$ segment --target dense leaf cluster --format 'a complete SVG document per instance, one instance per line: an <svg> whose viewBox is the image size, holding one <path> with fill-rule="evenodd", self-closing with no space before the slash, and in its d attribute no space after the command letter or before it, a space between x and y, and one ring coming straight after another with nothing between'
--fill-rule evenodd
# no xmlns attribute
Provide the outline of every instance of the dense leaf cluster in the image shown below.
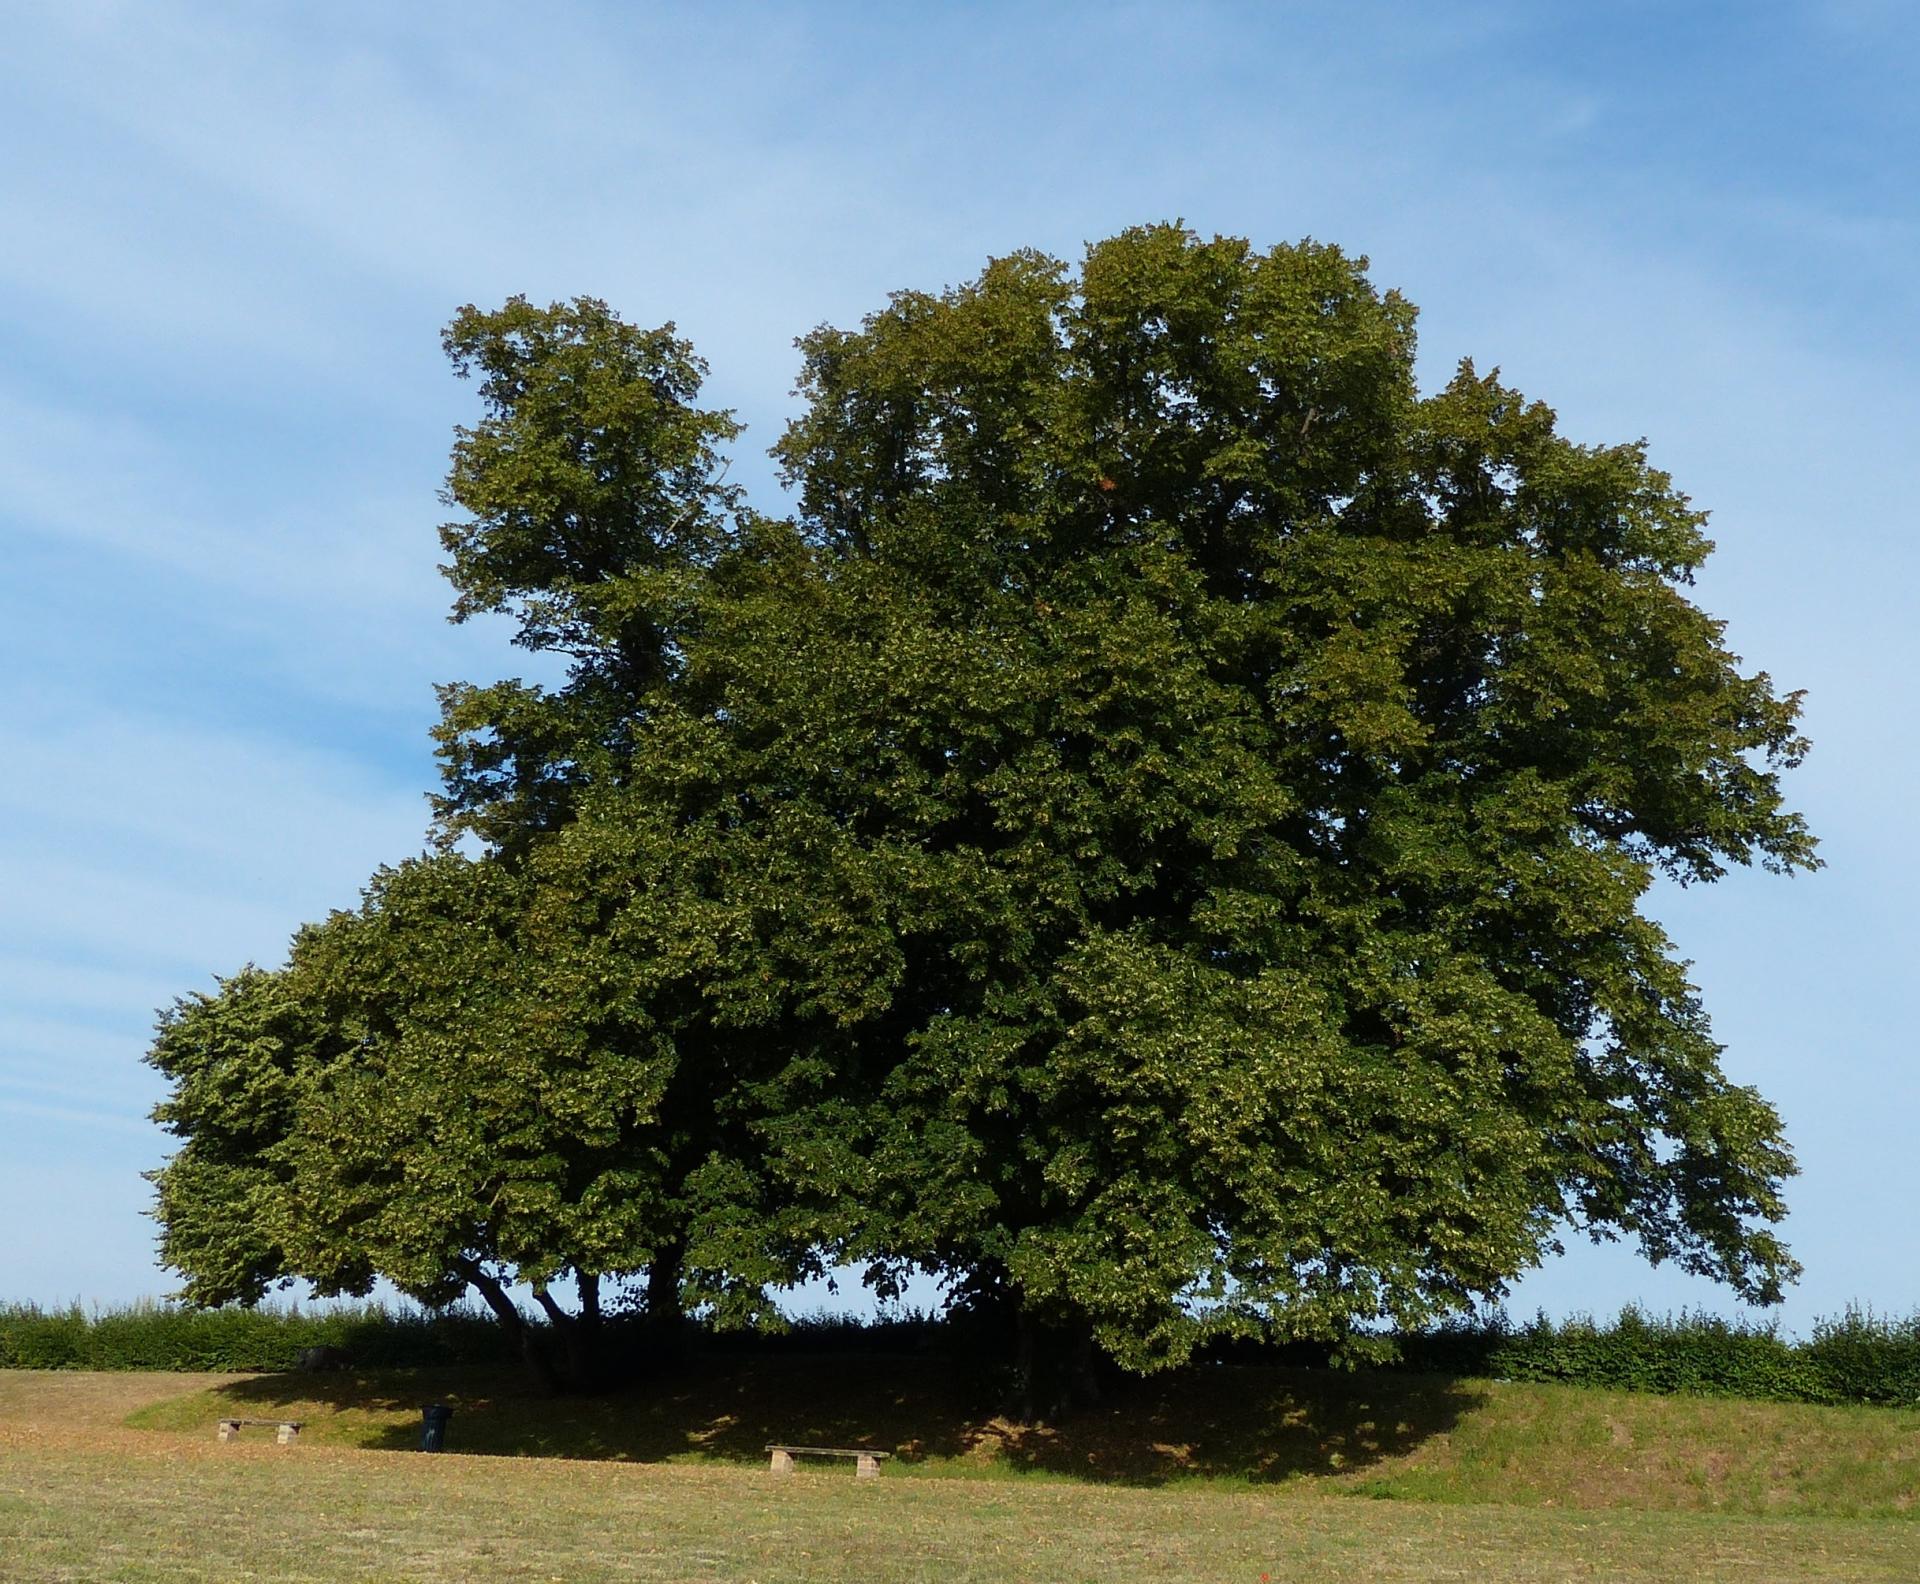
<svg viewBox="0 0 1920 1584"><path fill-rule="evenodd" d="M244 974L167 1019L153 1057L177 1085L161 1116L186 1142L159 1177L165 1252L198 1300L252 1299L289 1273L350 1293L380 1274L428 1301L518 1278L578 1280L589 1320L602 1276L648 1275L650 1304L762 1320L768 1285L852 1260L885 1292L912 1269L938 1273L965 1302L1078 1338L1134 1369L1180 1362L1211 1335L1347 1338L1371 1321L1416 1329L1500 1290L1570 1222L1772 1300L1794 1266L1770 1231L1791 1164L1771 1108L1724 1076L1702 1007L1643 897L1656 874L1707 881L1729 863L1811 868L1813 843L1777 783L1802 752L1796 701L1741 665L1685 589L1708 550L1700 516L1636 446L1581 447L1557 435L1551 411L1467 366L1430 397L1415 388L1413 309L1332 246L1273 248L1150 226L1090 247L1081 269L1019 253L945 295L901 293L860 327L804 337L800 413L776 449L798 510L766 519L720 482L730 416L697 408L701 365L670 330L637 331L595 301L461 312L447 334L456 367L479 376L484 418L456 441L447 545L459 614L507 613L523 646L569 656L566 682L445 689L438 854L378 876L362 907L303 933L284 971Z"/></svg>

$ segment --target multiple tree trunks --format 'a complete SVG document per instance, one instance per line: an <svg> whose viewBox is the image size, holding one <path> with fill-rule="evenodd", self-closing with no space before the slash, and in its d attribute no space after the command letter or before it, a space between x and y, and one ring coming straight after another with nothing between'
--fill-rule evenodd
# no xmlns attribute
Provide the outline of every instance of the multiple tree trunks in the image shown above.
<svg viewBox="0 0 1920 1584"><path fill-rule="evenodd" d="M770 1444L766 1449L770 1455L770 1472L777 1476L791 1475L795 1470L795 1458L800 1456L850 1458L856 1459L855 1478L861 1480L879 1478L879 1462L890 1454L869 1449L820 1447Z"/></svg>

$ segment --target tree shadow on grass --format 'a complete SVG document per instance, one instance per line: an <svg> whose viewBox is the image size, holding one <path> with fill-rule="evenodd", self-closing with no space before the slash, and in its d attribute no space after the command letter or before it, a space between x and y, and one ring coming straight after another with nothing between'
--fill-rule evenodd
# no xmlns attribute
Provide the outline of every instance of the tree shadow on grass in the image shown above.
<svg viewBox="0 0 1920 1584"><path fill-rule="evenodd" d="M1155 1485L1190 1477L1229 1478L1263 1483L1301 1477L1348 1475L1414 1451L1431 1438L1449 1432L1486 1397L1478 1385L1441 1376L1221 1365L1196 1367L1120 1386L1108 1403L1055 1425L1006 1427L997 1455L1012 1466L1116 1483Z"/></svg>
<svg viewBox="0 0 1920 1584"><path fill-rule="evenodd" d="M327 1437L398 1451L418 1447L421 1406L439 1400L455 1409L447 1448L466 1453L660 1462L681 1457L761 1464L768 1443L879 1448L905 1463L951 1463L956 1472L1030 1471L1103 1483L1155 1485L1193 1476L1262 1481L1347 1474L1407 1453L1452 1427L1484 1397L1473 1383L1405 1373L1347 1373L1256 1365L1200 1366L1115 1386L1102 1404L1045 1425L1022 1425L983 1412L957 1386L950 1368L927 1357L865 1354L699 1358L665 1376L598 1397L542 1397L512 1371L465 1369L262 1376L220 1387L213 1395L238 1415L331 1417Z"/></svg>
<svg viewBox="0 0 1920 1584"><path fill-rule="evenodd" d="M689 1456L764 1463L768 1442L873 1447L893 1451L914 1442L929 1456L958 1456L967 1449L941 1367L918 1357L865 1356L822 1355L774 1359L695 1359L667 1374L601 1396L545 1396L514 1370L462 1369L265 1375L230 1384L212 1394L238 1414L264 1418L317 1410L334 1418L327 1437L395 1451L418 1447L423 1405L440 1401L455 1409L447 1448L465 1453L653 1461Z"/></svg>

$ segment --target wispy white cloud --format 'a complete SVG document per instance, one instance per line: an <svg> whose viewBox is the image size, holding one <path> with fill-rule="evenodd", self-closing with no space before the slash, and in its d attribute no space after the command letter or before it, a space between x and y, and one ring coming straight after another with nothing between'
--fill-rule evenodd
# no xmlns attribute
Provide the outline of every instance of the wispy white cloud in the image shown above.
<svg viewBox="0 0 1920 1584"><path fill-rule="evenodd" d="M0 717L0 1162L103 1139L88 1117L138 1117L153 1090L137 1059L156 1007L248 959L275 960L295 924L350 901L372 867L419 844L431 681L521 670L496 629L447 630L432 533L448 428L471 404L442 368L434 332L459 301L596 292L640 320L678 319L764 447L788 410L795 333L872 309L889 289L963 279L990 253L1033 244L1062 253L1135 221L1173 217L1270 242L1312 234L1373 254L1376 276L1422 302L1425 378L1466 352L1559 407L1569 432L1596 442L1641 435L1715 517L1724 552L1702 588L1746 654L1812 695L1818 753L1799 783L1829 835L1835 870L1792 893L1736 890L1739 916L1675 904L1709 990L1727 987L1735 1069L1767 1073L1807 1150L1798 1223L1841 1271L1855 1268L1848 1224L1912 1251L1912 1234L1859 1208L1891 1199L1829 1120L1843 1109L1877 1127L1865 983L1897 983L1912 952L1912 857L1886 837L1915 764L1885 728L1919 659L1905 608L1914 567L1915 286L1898 275L1920 217L1892 172L1912 108L1805 96L1805 64L1668 19L1626 66L1612 23L1520 4L874 8L442 4L295 9L150 0L69 0L15 9L0 75L0 657L11 687ZM160 1151L136 1119L81 1186L96 1262L20 1223L0 1170L0 1244L30 1249L35 1293L151 1291L139 1169ZM1851 59L1864 83L1915 32L1901 7L1859 3L1798 9L1780 35L1809 60ZM1848 127L1872 125L1862 176L1847 181ZM734 475L762 490L771 472L750 453ZM1835 1029L1816 1071L1797 1043ZM1793 969L1789 934L1825 967Z"/></svg>
<svg viewBox="0 0 1920 1584"><path fill-rule="evenodd" d="M444 610L447 593L437 577L432 529L441 514L429 489L405 500L381 493L384 480L316 479L324 494L255 497L244 487L208 473L197 443L107 401L56 400L0 381L0 518L17 534L91 545L186 576L228 605L202 614L231 617L253 604L387 606L418 624L412 642L433 632L421 618ZM249 474L265 459L252 458Z"/></svg>

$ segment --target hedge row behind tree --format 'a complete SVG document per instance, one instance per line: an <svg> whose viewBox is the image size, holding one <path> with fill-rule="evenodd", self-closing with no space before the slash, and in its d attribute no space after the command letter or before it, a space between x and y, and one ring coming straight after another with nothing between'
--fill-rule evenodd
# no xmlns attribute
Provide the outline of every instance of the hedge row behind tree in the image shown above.
<svg viewBox="0 0 1920 1584"><path fill-rule="evenodd" d="M1614 1321L1453 1322L1434 1330L1395 1336L1396 1369L1458 1377L1503 1379L1643 1392L1830 1404L1913 1405L1920 1402L1920 1316L1889 1320L1856 1310L1816 1323L1809 1339L1789 1339L1769 1325L1698 1315L1655 1317L1629 1310ZM0 1304L0 1369L272 1371L295 1369L302 1351L319 1345L342 1349L355 1370L498 1365L513 1359L509 1340L491 1315L469 1307L429 1314L368 1304L339 1309L290 1310L273 1306L198 1309L142 1303L100 1312ZM781 1332L737 1331L715 1335L707 1345L717 1356L910 1355L943 1352L962 1365L978 1364L973 1335L919 1314L868 1320L837 1314L799 1317ZM1263 1344L1229 1341L1208 1346L1205 1358L1237 1364L1327 1368L1332 1352L1326 1343ZM615 1338L632 1325L623 1313L607 1322Z"/></svg>

